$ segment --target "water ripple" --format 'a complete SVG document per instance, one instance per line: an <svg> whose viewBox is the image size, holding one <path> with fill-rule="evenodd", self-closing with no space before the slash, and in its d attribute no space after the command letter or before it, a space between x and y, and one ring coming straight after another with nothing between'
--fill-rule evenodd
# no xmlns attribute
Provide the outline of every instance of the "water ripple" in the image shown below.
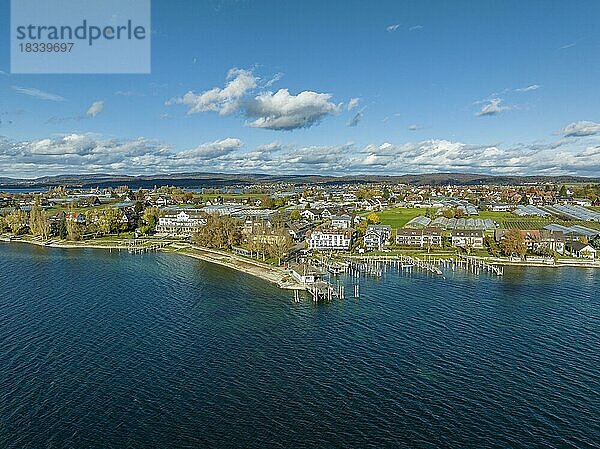
<svg viewBox="0 0 600 449"><path fill-rule="evenodd" d="M0 243L0 448L44 448L355 447L598 448L600 405L600 276L596 270L508 270L504 278L450 272L445 280L413 273L409 276L388 272L379 280L361 279L361 298L316 305L311 302L292 303L292 295L240 273L176 255L111 253L91 250L58 250ZM353 279L340 278L348 293L352 291Z"/></svg>

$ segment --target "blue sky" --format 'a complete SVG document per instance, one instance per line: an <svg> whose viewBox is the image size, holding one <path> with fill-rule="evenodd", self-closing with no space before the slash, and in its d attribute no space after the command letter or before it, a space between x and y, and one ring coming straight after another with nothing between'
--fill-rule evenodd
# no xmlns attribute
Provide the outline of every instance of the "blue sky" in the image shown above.
<svg viewBox="0 0 600 449"><path fill-rule="evenodd" d="M373 173L392 174L450 171L508 174L575 174L600 177L600 34L596 18L600 16L598 1L328 1L258 1L230 0L186 1L152 1L152 73L148 75L9 75L9 3L3 0L0 9L0 148L0 176L31 177L50 174L91 172L140 173L199 171L317 173Z"/></svg>

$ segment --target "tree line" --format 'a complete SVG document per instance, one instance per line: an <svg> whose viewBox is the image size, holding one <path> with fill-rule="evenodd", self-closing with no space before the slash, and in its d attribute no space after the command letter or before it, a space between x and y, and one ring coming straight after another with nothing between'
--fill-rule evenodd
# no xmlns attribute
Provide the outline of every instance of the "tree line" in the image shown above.
<svg viewBox="0 0 600 449"><path fill-rule="evenodd" d="M208 216L206 224L198 228L197 232L192 236L192 241L201 246L217 249L227 250L243 245L249 250L251 255L264 260L268 258L277 258L279 265L293 246L293 241L287 229L280 223L270 228L266 226L252 226L251 230L244 233L241 220L230 217L213 214Z"/></svg>

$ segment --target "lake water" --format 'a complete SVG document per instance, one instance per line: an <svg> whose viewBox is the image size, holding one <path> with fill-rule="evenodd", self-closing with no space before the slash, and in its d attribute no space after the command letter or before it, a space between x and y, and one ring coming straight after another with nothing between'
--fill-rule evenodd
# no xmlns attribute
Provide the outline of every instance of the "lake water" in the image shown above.
<svg viewBox="0 0 600 449"><path fill-rule="evenodd" d="M361 298L317 304L307 299L294 304L293 295L247 275L185 257L160 253L139 255L98 250L69 250L0 243L0 448L333 448L434 447L477 448L600 448L600 272L589 269L507 269L504 277L449 272L446 279L423 275L386 275L378 279L361 279Z"/></svg>

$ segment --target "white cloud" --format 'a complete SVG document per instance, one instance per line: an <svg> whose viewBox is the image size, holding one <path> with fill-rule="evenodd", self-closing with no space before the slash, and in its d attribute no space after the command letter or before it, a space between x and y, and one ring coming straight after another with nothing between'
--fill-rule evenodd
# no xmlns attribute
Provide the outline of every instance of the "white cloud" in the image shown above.
<svg viewBox="0 0 600 449"><path fill-rule="evenodd" d="M400 24L394 24L386 27L386 31L390 32L394 32L398 30L400 26Z"/></svg>
<svg viewBox="0 0 600 449"><path fill-rule="evenodd" d="M350 111L358 105L360 101L360 98L354 98L350 99L347 106L347 110Z"/></svg>
<svg viewBox="0 0 600 449"><path fill-rule="evenodd" d="M93 118L103 111L104 107L104 101L100 100L92 103L92 104L88 109L86 113L86 117Z"/></svg>
<svg viewBox="0 0 600 449"><path fill-rule="evenodd" d="M246 126L275 130L290 130L309 127L313 126L326 116L338 112L341 107L331 102L331 94L308 91L303 91L296 95L291 95L288 89L280 89L275 93L268 91L260 92L252 97L251 92L257 88L259 79L249 71L241 69L231 69L227 76L228 82L224 88L217 87L197 94L190 91L183 96L174 98L166 102L167 105L178 104L183 104L189 107L188 114L213 111L225 116L240 112L248 119ZM282 76L278 73L264 86L269 85L279 80Z"/></svg>
<svg viewBox="0 0 600 449"><path fill-rule="evenodd" d="M408 130L413 131L417 131L419 129L418 125L414 124L412 124L408 126Z"/></svg>
<svg viewBox="0 0 600 449"><path fill-rule="evenodd" d="M520 88L515 89L515 92L527 92L536 90L540 88L541 86L537 84L533 84L526 87Z"/></svg>
<svg viewBox="0 0 600 449"><path fill-rule="evenodd" d="M257 86L258 79L248 70L234 68L230 70L227 75L227 83L224 88L216 87L198 94L191 91L187 92L183 97L177 97L167 101L166 105L179 104L183 104L189 107L188 114L191 114L210 111L217 112L222 115L230 114L236 111L239 107L239 101L244 95Z"/></svg>
<svg viewBox="0 0 600 449"><path fill-rule="evenodd" d="M589 136L593 135L600 134L600 123L589 121L578 121L570 124L563 128L560 132L566 137L578 137Z"/></svg>
<svg viewBox="0 0 600 449"><path fill-rule="evenodd" d="M355 127L359 124L363 117L363 113L362 111L358 111L354 116L347 124L347 126L351 127Z"/></svg>
<svg viewBox="0 0 600 449"><path fill-rule="evenodd" d="M491 116L496 115L505 110L511 109L506 106L501 106L502 99L498 98L489 100L487 104L482 107L480 111L475 114L478 116Z"/></svg>
<svg viewBox="0 0 600 449"><path fill-rule="evenodd" d="M576 43L570 43L569 44L561 45L563 46L559 47L559 50L562 50L572 48L576 46Z"/></svg>
<svg viewBox="0 0 600 449"><path fill-rule="evenodd" d="M271 86L282 79L284 75L283 73L279 72L280 73L276 73L270 80L265 83L264 87L267 88Z"/></svg>
<svg viewBox="0 0 600 449"><path fill-rule="evenodd" d="M422 25L414 25L416 26L411 26L409 29L409 31L415 31L420 30L424 28Z"/></svg>
<svg viewBox="0 0 600 449"><path fill-rule="evenodd" d="M288 130L311 127L326 116L339 111L339 106L330 101L332 95L307 91L301 92L297 95L291 95L287 89L280 89L276 93L268 92L263 92L243 105L243 113L253 121L248 122L248 126L276 130Z"/></svg>
<svg viewBox="0 0 600 449"><path fill-rule="evenodd" d="M12 86L12 89L21 94L27 95L38 99L57 102L66 100L64 97L34 88L30 88L17 86Z"/></svg>
<svg viewBox="0 0 600 449"><path fill-rule="evenodd" d="M240 139L232 138L227 138L225 139L216 141L209 143L202 144L191 150L176 153L176 157L180 159L190 159L207 160L219 158L241 148L243 144Z"/></svg>

